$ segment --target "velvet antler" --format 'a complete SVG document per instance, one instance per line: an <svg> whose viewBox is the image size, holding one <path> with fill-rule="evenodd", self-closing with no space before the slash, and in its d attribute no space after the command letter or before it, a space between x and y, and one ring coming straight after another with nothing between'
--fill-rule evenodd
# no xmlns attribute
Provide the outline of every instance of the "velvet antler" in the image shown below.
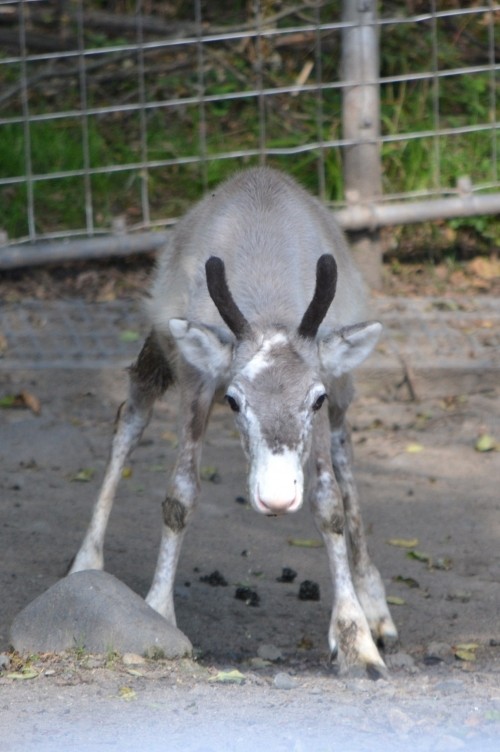
<svg viewBox="0 0 500 752"><path fill-rule="evenodd" d="M337 279L337 266L334 257L330 254L324 254L317 260L316 275L316 284L313 297L302 319L298 332L301 337L313 339L316 335L320 325L324 318L334 298L336 289Z"/></svg>
<svg viewBox="0 0 500 752"><path fill-rule="evenodd" d="M250 334L251 329L250 325L236 304L229 289L226 278L224 262L219 257L213 256L207 260L205 267L208 291L221 316L239 341Z"/></svg>

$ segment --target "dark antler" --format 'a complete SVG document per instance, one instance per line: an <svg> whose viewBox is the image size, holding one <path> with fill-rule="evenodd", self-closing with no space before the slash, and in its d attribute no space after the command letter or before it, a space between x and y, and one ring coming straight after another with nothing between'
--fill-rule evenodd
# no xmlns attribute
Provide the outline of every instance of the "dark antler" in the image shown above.
<svg viewBox="0 0 500 752"><path fill-rule="evenodd" d="M227 325L235 335L238 341L249 335L251 329L250 325L234 301L228 286L225 274L225 269L224 262L218 257L213 256L208 259L205 266L208 291L221 316Z"/></svg>
<svg viewBox="0 0 500 752"><path fill-rule="evenodd" d="M317 260L316 275L316 284L313 298L304 315L298 330L299 335L305 338L315 338L319 327L324 318L335 295L337 280L337 266L334 257L329 254L324 254Z"/></svg>

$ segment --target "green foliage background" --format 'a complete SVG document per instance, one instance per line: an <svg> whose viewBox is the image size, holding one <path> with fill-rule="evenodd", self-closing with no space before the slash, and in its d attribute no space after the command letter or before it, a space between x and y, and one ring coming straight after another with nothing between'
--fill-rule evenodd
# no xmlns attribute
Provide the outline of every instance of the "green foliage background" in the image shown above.
<svg viewBox="0 0 500 752"><path fill-rule="evenodd" d="M48 176L31 184L37 234L85 228L86 223L85 188L91 192L94 228L109 229L113 218L124 214L129 225L142 223L145 180L152 221L178 216L202 193L234 170L258 162L257 156L216 160L219 153L259 150L261 144L272 150L341 138L341 89L325 89L320 98L314 90L295 95L275 93L261 101L250 93L262 85L267 89L293 84L309 59L315 64L307 83L339 81L340 31L323 34L321 57L316 53L314 33L283 43L283 38L205 43L203 53L203 82L199 77L196 48L179 46L145 51L142 96L138 53L122 51L123 46L137 40L135 32L109 30L105 23L91 22L91 15L101 12L133 17L136 2L121 0L109 3L86 1L85 47L105 50L107 54L86 59L84 88L78 58L71 57L49 62L32 60L27 66L29 113L37 118L28 129L22 121L23 103L20 62L15 61L17 32L13 26L13 45L0 54L0 179L14 181L0 186L0 227L11 239L28 235L27 203L29 189L24 177L30 168L32 176ZM443 77L437 82L427 79L387 83L381 86L381 127L383 136L495 122L498 118L499 76L489 71ZM431 135L382 144L384 192L391 194L454 187L459 176L467 175L477 184L498 182L496 155L500 147L499 130L491 130L434 139ZM437 46L433 46L432 21L381 26L381 73L384 78L431 71L433 62L440 71L488 64L491 41L486 14L441 17L436 24ZM306 187L332 201L343 200L342 159L338 149L324 149L325 183L320 182L316 152L270 157L268 162L295 175ZM48 2L33 11L27 35L28 53L37 54L40 35L70 50L76 50L76 15L61 10L64 4ZM339 0L299 9L287 15L284 4L261 0L261 14L284 29L304 24L339 20ZM256 24L251 2L201 3L205 33ZM177 25L187 37L193 33L193 4L151 2L147 10L165 27ZM452 228L472 230L486 249L500 245L500 229L497 217L479 217L454 221ZM385 18L401 15L400 2L380 2L380 15ZM405 5L408 14L428 13L431 2L412 0ZM173 161L181 158L187 163L165 165L141 170L142 161ZM85 168L83 143L87 150L87 163L95 172L87 181L77 173ZM464 6L456 0L438 2L438 11ZM208 101L202 109L196 99L201 85ZM207 156L202 165L188 161L202 150ZM147 108L143 116L134 106L141 102L161 105ZM147 32L145 42L165 38L160 27L157 35ZM82 120L83 91L91 114ZM247 92L247 98L223 99L234 92ZM112 113L98 113L101 107L116 107ZM140 136L147 130L146 152ZM435 98L439 103L439 117L436 121Z"/></svg>

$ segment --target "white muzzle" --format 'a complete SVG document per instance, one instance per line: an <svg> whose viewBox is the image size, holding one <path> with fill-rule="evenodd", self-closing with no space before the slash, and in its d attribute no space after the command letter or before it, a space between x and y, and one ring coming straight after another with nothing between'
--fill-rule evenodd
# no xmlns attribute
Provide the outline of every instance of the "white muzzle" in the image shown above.
<svg viewBox="0 0 500 752"><path fill-rule="evenodd" d="M273 454L267 447L258 453L260 455L252 465L249 479L250 501L255 510L263 514L276 515L297 511L303 503L303 471L297 453L285 449L284 451L278 454Z"/></svg>

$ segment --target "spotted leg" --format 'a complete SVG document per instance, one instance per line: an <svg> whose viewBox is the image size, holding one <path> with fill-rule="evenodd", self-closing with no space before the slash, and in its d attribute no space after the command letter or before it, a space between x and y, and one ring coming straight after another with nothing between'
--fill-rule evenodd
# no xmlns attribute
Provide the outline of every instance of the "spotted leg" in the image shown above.
<svg viewBox="0 0 500 752"><path fill-rule="evenodd" d="M342 496L348 530L353 572L353 578L356 591L374 638L379 644L389 647L397 642L398 635L387 604L385 590L380 574L372 562L369 555L360 508L358 493L352 470L352 448L349 430L343 416L334 421L331 433L331 452L333 468Z"/></svg>
<svg viewBox="0 0 500 752"><path fill-rule="evenodd" d="M174 580L179 556L188 520L194 508L200 489L199 471L202 443L214 396L215 387L211 380L203 379L199 371L190 368L185 364L181 364L179 379L181 386L181 397L180 414L181 420L178 455L167 496L163 504L163 525L161 543L154 578L146 600L149 605L165 617L171 624L176 625L173 597Z"/></svg>
<svg viewBox="0 0 500 752"><path fill-rule="evenodd" d="M337 659L341 672L353 666L364 666L370 674L380 675L385 673L385 665L373 640L368 622L355 590L351 575L345 531L345 517L341 495L331 463L328 419L325 411L318 415L314 438L315 445L311 456L315 465L312 469L313 483L311 490L311 502L316 524L322 535L326 547L333 584L333 606L329 632L329 642L331 653Z"/></svg>
<svg viewBox="0 0 500 752"><path fill-rule="evenodd" d="M158 342L156 335L153 331L146 340L137 360L130 368L129 394L125 403L120 407L109 460L104 480L98 497L93 509L92 517L83 541L70 569L70 573L91 569L102 569L104 564L103 550L104 538L116 491L127 458L138 443L150 418L154 402L167 388L173 381L173 373Z"/></svg>

